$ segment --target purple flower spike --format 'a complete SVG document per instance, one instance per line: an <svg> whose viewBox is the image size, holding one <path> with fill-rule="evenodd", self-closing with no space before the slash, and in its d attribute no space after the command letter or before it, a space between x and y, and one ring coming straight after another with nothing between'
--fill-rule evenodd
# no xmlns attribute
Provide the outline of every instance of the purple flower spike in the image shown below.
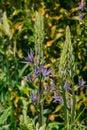
<svg viewBox="0 0 87 130"><path fill-rule="evenodd" d="M84 9L86 6L86 2L78 2L79 7L81 11L84 11Z"/></svg>
<svg viewBox="0 0 87 130"><path fill-rule="evenodd" d="M33 93L35 92L31 92L30 94L32 102L35 103L37 102L37 96Z"/></svg>
<svg viewBox="0 0 87 130"><path fill-rule="evenodd" d="M29 54L28 52L28 57L23 58L26 60L22 63L25 63L30 64L34 62L34 60L33 51L31 49Z"/></svg>
<svg viewBox="0 0 87 130"><path fill-rule="evenodd" d="M53 102L56 103L64 104L64 102L61 96L60 95L57 95L53 96Z"/></svg>

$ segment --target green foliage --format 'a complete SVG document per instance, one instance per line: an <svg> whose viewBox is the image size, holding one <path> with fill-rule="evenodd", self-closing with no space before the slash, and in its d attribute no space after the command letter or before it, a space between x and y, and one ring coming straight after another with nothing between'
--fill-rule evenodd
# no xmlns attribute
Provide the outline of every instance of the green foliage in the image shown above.
<svg viewBox="0 0 87 130"><path fill-rule="evenodd" d="M1 114L0 119L0 125L3 125L9 116L10 116L11 112L10 113L11 107L8 108L4 110L3 109L3 113L0 113Z"/></svg>
<svg viewBox="0 0 87 130"><path fill-rule="evenodd" d="M12 32L11 34L10 29L8 21L6 14L6 11L5 13L4 11L2 20L3 24L2 25L4 33L11 39L12 37Z"/></svg>
<svg viewBox="0 0 87 130"><path fill-rule="evenodd" d="M54 123L49 123L49 124L46 129L53 130L58 130L62 128L61 125L62 127L63 123L53 122Z"/></svg>
<svg viewBox="0 0 87 130"><path fill-rule="evenodd" d="M21 128L21 130L34 130L34 124L31 118L31 119L28 116L26 117L26 123L24 123L24 121L21 119L21 121L20 121L20 128ZM21 117L22 118L22 117Z"/></svg>
<svg viewBox="0 0 87 130"><path fill-rule="evenodd" d="M45 130L45 125L44 125L40 127L39 126L38 122L36 125L36 130Z"/></svg>
<svg viewBox="0 0 87 130"><path fill-rule="evenodd" d="M22 130L33 130L37 129L43 130L47 129L52 130L62 130L64 125L60 123L64 121L63 107L57 103L52 104L52 95L48 93L44 98L46 101L44 105L45 110L44 111L44 116L45 124L39 128L39 124L36 124L37 120L37 106L31 103L31 99L29 95L30 91L37 88L34 83L29 83L25 80L25 76L31 71L31 66L25 65L20 62L24 60L23 57L26 57L27 53L31 47L33 50L36 44L33 44L37 41L37 37L35 37L35 33L41 36L38 42L42 46L40 51L44 50L44 53L48 68L50 66L54 68L53 72L58 76L53 77L56 83L58 89L58 93L63 93L59 90L60 86L60 77L58 71L58 67L60 63L60 67L59 70L65 71L64 75L69 74L64 77L68 77L70 74L68 63L70 63L71 68L75 69L74 64L76 63L77 66L75 76L81 75L81 76L87 83L87 37L86 39L87 33L87 9L86 7L82 13L83 17L82 19L78 16L80 12L78 3L80 0L74 1L76 0L68 0L64 1L60 0L48 0L44 1L36 0L38 1L32 0L16 0L18 1L12 0L0 0L0 129L3 130L10 130L10 129L14 130L18 129ZM87 92L79 95L76 94L76 116L75 114L76 119L73 125L73 129L77 130L82 129L86 130L87 122L86 112L87 110ZM77 94L79 88L76 80L75 85L75 90ZM41 20L42 27L40 29L38 20ZM34 24L35 18L37 19L36 23L37 25L35 28ZM67 92L68 97L72 96L71 92L69 96ZM43 27L43 16L44 18L44 25ZM65 40L65 34L66 36L66 43ZM36 18L35 15L35 11L36 12ZM70 34L70 30L71 32L72 36ZM38 47L38 43L37 45L36 49ZM61 49L63 51L61 54ZM69 113L69 118L71 115ZM45 28L45 32L43 31ZM43 56L43 51L42 54ZM79 90L82 91L84 90Z"/></svg>
<svg viewBox="0 0 87 130"><path fill-rule="evenodd" d="M0 130L10 130L9 127L11 125L3 125L5 126L2 126L1 125Z"/></svg>

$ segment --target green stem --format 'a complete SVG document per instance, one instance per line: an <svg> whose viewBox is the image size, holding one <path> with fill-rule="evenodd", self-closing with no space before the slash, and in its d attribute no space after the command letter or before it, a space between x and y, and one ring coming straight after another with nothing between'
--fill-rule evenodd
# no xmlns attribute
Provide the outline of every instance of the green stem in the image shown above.
<svg viewBox="0 0 87 130"><path fill-rule="evenodd" d="M27 108L25 100L22 100L23 106L23 111L22 109L23 117L23 121L25 125L27 122Z"/></svg>
<svg viewBox="0 0 87 130"><path fill-rule="evenodd" d="M43 94L43 90L41 78L40 76L39 88L38 93L38 106L39 110L38 115L38 120L39 126L42 126L43 124L43 100L42 102Z"/></svg>
<svg viewBox="0 0 87 130"><path fill-rule="evenodd" d="M68 113L67 105L66 94L64 89L64 85L63 82L61 86L62 88L63 94L64 106L64 124L65 130L68 130L69 128Z"/></svg>
<svg viewBox="0 0 87 130"><path fill-rule="evenodd" d="M71 125L73 123L75 115L75 105L76 101L75 96L74 86L74 82L72 78L72 103L71 116Z"/></svg>

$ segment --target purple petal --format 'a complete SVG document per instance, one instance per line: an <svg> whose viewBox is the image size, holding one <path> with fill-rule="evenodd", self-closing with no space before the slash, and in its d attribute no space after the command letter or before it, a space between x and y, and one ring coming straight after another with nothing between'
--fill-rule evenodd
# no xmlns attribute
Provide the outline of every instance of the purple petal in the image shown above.
<svg viewBox="0 0 87 130"><path fill-rule="evenodd" d="M33 52L34 51L30 50L30 54L28 51L28 57L23 58L26 60L22 63L25 63L30 64L34 62L34 59Z"/></svg>
<svg viewBox="0 0 87 130"><path fill-rule="evenodd" d="M53 101L54 103L58 103L58 102L62 104L64 103L64 102L61 96L60 95L56 95L54 96L53 97Z"/></svg>
<svg viewBox="0 0 87 130"><path fill-rule="evenodd" d="M86 82L82 79L78 78L78 84L81 88L82 87L84 86Z"/></svg>
<svg viewBox="0 0 87 130"><path fill-rule="evenodd" d="M86 6L86 2L78 2L79 7L81 11L84 11L84 9Z"/></svg>
<svg viewBox="0 0 87 130"><path fill-rule="evenodd" d="M31 92L30 94L32 102L36 103L37 101L37 96L33 93L35 92Z"/></svg>
<svg viewBox="0 0 87 130"><path fill-rule="evenodd" d="M35 78L31 75L29 75L28 77L27 75L27 80L30 82L34 82Z"/></svg>
<svg viewBox="0 0 87 130"><path fill-rule="evenodd" d="M80 12L79 15L78 15L81 20L83 17L83 16Z"/></svg>
<svg viewBox="0 0 87 130"><path fill-rule="evenodd" d="M52 69L50 69L46 71L45 76L50 76L51 70Z"/></svg>
<svg viewBox="0 0 87 130"><path fill-rule="evenodd" d="M34 74L37 76L39 76L41 73L39 68L34 68Z"/></svg>
<svg viewBox="0 0 87 130"><path fill-rule="evenodd" d="M66 81L65 84L65 88L64 88L66 92L68 92L70 88L71 84L70 83Z"/></svg>

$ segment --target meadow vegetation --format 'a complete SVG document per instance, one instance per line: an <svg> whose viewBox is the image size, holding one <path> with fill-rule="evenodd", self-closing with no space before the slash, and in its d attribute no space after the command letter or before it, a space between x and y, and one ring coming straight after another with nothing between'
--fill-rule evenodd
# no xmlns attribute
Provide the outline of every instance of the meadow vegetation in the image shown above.
<svg viewBox="0 0 87 130"><path fill-rule="evenodd" d="M87 4L86 0L45 0L9 0L0 0L0 130L73 130L87 130L87 67Z"/></svg>

